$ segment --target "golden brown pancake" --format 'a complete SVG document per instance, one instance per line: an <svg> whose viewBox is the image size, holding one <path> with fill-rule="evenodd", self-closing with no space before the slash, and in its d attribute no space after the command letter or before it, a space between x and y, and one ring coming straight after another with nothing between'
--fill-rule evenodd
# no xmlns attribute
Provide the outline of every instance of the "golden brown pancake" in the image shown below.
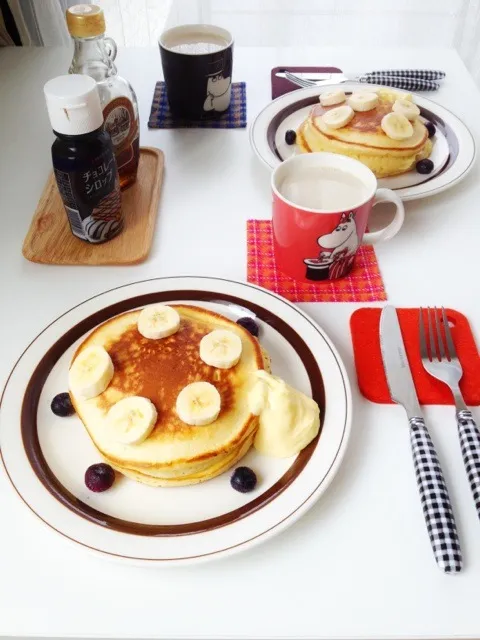
<svg viewBox="0 0 480 640"><path fill-rule="evenodd" d="M406 98L404 94L397 94L389 90L377 90L379 102L375 108L365 112L356 112L352 120L344 128L332 129L325 125L322 119L324 113L338 106L324 107L319 103L312 107L308 117L302 124L297 133L297 144L302 152L312 152L323 151L337 153L357 159L370 168L377 177L385 177L400 174L412 169L418 160L428 157L432 149L432 144L425 126L419 118L412 123L414 132L411 137L400 141L389 138L381 127L382 118L392 111L393 104L398 97Z"/></svg>
<svg viewBox="0 0 480 640"><path fill-rule="evenodd" d="M111 466L121 472L127 477L151 486L181 486L197 484L215 477L226 471L240 460L248 451L252 445L255 437L255 432L242 443L242 445L217 466L212 464L205 475L200 472L182 476L168 478L162 477L157 477L141 472L125 468L119 468L110 462Z"/></svg>
<svg viewBox="0 0 480 640"><path fill-rule="evenodd" d="M105 392L90 400L84 400L71 393L73 403L91 438L103 457L114 467L127 475L145 483L166 486L201 482L222 473L248 451L258 427L258 418L250 413L247 400L248 393L255 382L255 370L269 368L268 355L263 352L256 338L235 322L209 310L187 305L170 305L176 308L181 318L180 328L174 335L158 340L147 339L138 332L137 323L140 310L126 313L111 319L92 332L78 348L76 355L88 346L101 345L108 351L114 366L114 377ZM104 428L106 415L111 406L122 398L135 395L151 399L157 410L158 418L152 433L141 444L127 445L112 439L111 431ZM180 420L175 412L176 399L180 391L189 383L202 380L214 384L221 396L221 412L213 423L203 426L190 426ZM205 364L199 357L199 344L202 337L211 331L219 328L228 329L236 333L242 339L242 355L239 363L230 369L219 369Z"/></svg>

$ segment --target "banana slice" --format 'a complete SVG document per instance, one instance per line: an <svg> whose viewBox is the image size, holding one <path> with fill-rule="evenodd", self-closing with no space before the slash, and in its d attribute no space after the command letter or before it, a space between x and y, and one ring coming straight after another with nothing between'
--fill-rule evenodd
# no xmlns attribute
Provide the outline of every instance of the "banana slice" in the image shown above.
<svg viewBox="0 0 480 640"><path fill-rule="evenodd" d="M420 114L420 109L416 104L409 100L401 99L397 99L394 103L392 108L394 113L398 113L403 115L410 121L415 120Z"/></svg>
<svg viewBox="0 0 480 640"><path fill-rule="evenodd" d="M157 420L157 411L154 405L149 399L139 396L130 396L119 401L110 408L106 418L108 426L112 429L115 439L121 443L133 445L141 443L149 436L155 425Z"/></svg>
<svg viewBox="0 0 480 640"><path fill-rule="evenodd" d="M342 105L328 111L321 116L324 123L328 127L333 129L337 129L341 128L345 126L351 121L354 116L354 111L350 106L346 105Z"/></svg>
<svg viewBox="0 0 480 640"><path fill-rule="evenodd" d="M377 94L372 92L355 92L349 97L347 101L348 105L356 112L363 112L368 111L376 107L379 101Z"/></svg>
<svg viewBox="0 0 480 640"><path fill-rule="evenodd" d="M383 117L381 123L381 127L388 137L395 140L403 140L413 136L413 127L407 118L402 114L391 112Z"/></svg>
<svg viewBox="0 0 480 640"><path fill-rule="evenodd" d="M84 399L90 399L103 393L110 383L114 374L114 369L112 361L107 351L102 346L91 346L86 348L76 357L71 366L69 372L69 386L73 393Z"/></svg>
<svg viewBox="0 0 480 640"><path fill-rule="evenodd" d="M237 364L240 359L242 351L242 342L240 337L234 332L227 330L220 329L213 331L202 338L200 342L200 357L202 361L208 365L223 369L227 369L232 367Z"/></svg>
<svg viewBox="0 0 480 640"><path fill-rule="evenodd" d="M137 324L138 330L144 337L151 339L158 339L167 337L174 334L179 329L180 323L180 317L178 313L174 308L160 304L156 304L144 308L139 315Z"/></svg>
<svg viewBox="0 0 480 640"><path fill-rule="evenodd" d="M344 91L340 90L325 92L319 96L319 100L322 106L331 106L345 102L346 98Z"/></svg>
<svg viewBox="0 0 480 640"><path fill-rule="evenodd" d="M201 381L192 383L183 388L179 394L176 401L176 410L179 417L184 423L195 426L201 426L209 424L215 421L219 414L221 406L221 398L219 393L215 386L207 382Z"/></svg>
<svg viewBox="0 0 480 640"><path fill-rule="evenodd" d="M381 100L388 101L392 103L397 99L401 99L406 100L413 101L413 97L411 93L399 92L392 88L382 87L384 88L379 88L375 90L375 92Z"/></svg>

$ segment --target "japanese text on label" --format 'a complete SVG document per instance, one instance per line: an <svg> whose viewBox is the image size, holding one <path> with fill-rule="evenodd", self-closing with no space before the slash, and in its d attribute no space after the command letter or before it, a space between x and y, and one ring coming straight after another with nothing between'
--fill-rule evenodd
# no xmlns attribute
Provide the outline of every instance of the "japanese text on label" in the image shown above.
<svg viewBox="0 0 480 640"><path fill-rule="evenodd" d="M105 161L94 169L84 172L82 177L84 182L87 195L93 194L100 189L110 183L113 177L114 165L113 166L114 160L112 157L108 162Z"/></svg>

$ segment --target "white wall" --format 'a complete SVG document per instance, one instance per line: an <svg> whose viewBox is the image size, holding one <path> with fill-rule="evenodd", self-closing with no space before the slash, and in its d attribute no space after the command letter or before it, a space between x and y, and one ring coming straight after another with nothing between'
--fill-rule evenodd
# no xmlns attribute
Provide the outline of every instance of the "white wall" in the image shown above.
<svg viewBox="0 0 480 640"><path fill-rule="evenodd" d="M200 21L211 22L225 27L233 32L238 45L269 46L322 45L357 46L372 44L389 46L398 45L418 47L429 46L453 46L460 16L465 0L174 0L167 22L169 25Z"/></svg>
<svg viewBox="0 0 480 640"><path fill-rule="evenodd" d="M120 45L131 46L155 45L161 31L167 26L200 22L217 24L231 30L239 46L361 46L455 47L480 86L480 0L95 0L105 10L108 32ZM422 67L421 54L417 66Z"/></svg>
<svg viewBox="0 0 480 640"><path fill-rule="evenodd" d="M91 0L95 4L101 6L104 11L107 25L107 35L111 37L121 46L148 46L157 44L158 37L163 30L169 13L172 6L173 0Z"/></svg>

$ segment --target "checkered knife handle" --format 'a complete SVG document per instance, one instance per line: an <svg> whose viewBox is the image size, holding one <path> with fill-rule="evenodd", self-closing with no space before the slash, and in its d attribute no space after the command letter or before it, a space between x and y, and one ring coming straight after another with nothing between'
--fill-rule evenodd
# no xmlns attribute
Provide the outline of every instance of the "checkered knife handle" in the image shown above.
<svg viewBox="0 0 480 640"><path fill-rule="evenodd" d="M439 567L446 573L458 572L462 569L463 561L452 508L447 488L435 448L423 419L419 417L414 417L409 419L410 425L410 435L415 471L423 512L435 558Z"/></svg>
<svg viewBox="0 0 480 640"><path fill-rule="evenodd" d="M383 76L398 77L403 77L427 80L440 80L446 77L445 72L439 70L419 69L391 69L389 70L380 70L369 72L364 75L370 76L372 79Z"/></svg>
<svg viewBox="0 0 480 640"><path fill-rule="evenodd" d="M371 73L360 76L358 80L363 83L369 83L388 86L406 90L409 91L433 91L439 89L439 83L434 81L421 78L393 75L375 74Z"/></svg>
<svg viewBox="0 0 480 640"><path fill-rule="evenodd" d="M471 411L467 410L461 410L456 413L457 420L458 431L463 459L478 515L480 519L480 433L474 420Z"/></svg>

